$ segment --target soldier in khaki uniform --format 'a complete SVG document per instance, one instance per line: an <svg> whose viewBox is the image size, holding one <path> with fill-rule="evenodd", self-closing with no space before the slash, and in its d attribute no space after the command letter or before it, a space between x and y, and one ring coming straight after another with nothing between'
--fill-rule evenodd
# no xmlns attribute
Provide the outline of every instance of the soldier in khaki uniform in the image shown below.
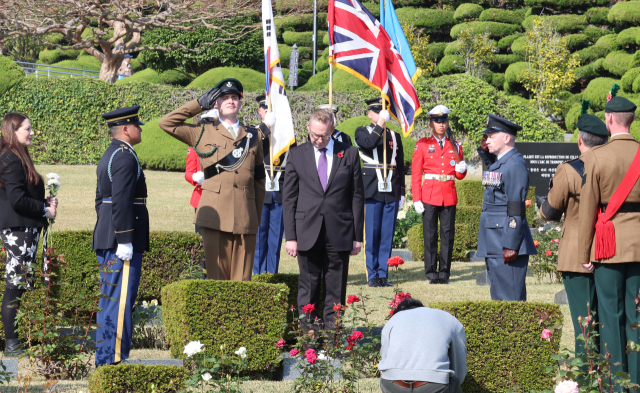
<svg viewBox="0 0 640 393"><path fill-rule="evenodd" d="M221 280L249 281L251 277L256 243L256 236L260 223L265 194L265 176L262 145L259 131L245 127L238 122L237 115L242 105L243 87L238 80L231 78L222 81L198 99L190 102L160 119L159 126L170 135L194 148L201 159L205 179L202 188L203 192L196 213L195 224L202 227L208 279ZM186 120L206 110L212 109L216 103L220 119L203 121L197 124L186 124Z"/></svg>
<svg viewBox="0 0 640 393"><path fill-rule="evenodd" d="M549 196L539 201L540 215L547 221L560 221L564 212L565 219L560 238L557 270L561 272L568 300L576 338L582 333L578 317L586 317L589 309L595 312L595 324L598 317L596 289L593 274L593 264L584 265L580 264L577 258L578 250L578 232L579 208L582 178L584 171L584 162L579 158L559 165L550 185ZM580 152L584 153L592 148L606 143L609 135L604 122L594 115L582 113L576 126L579 130L578 145ZM583 341L576 341L576 352L581 352L584 348ZM588 106L588 102L584 102L583 107L585 113Z"/></svg>
<svg viewBox="0 0 640 393"><path fill-rule="evenodd" d="M635 104L623 97L614 97L605 106L605 124L611 136L609 143L592 149L580 157L585 164L585 172L583 176L579 210L578 249L578 262L587 265L594 262L594 276L598 301L599 320L602 325L600 340L611 353L612 373L622 371L629 372L632 383L638 384L640 371L639 353L626 354L627 340L640 343L640 329L631 329L632 325L640 320L635 299L639 294L640 285L640 182L633 182L629 194L615 214L605 223L599 213L613 212L611 203L618 189L625 189L623 179L629 170L633 171L631 164L638 151L639 144L630 134L630 126L634 120ZM596 219L599 227L596 232ZM601 257L608 254L608 258Z"/></svg>

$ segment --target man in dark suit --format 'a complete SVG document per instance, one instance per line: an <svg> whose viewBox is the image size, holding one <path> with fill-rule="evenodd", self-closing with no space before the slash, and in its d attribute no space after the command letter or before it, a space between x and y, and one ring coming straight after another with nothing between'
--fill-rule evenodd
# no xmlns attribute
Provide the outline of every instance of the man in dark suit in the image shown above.
<svg viewBox="0 0 640 393"><path fill-rule="evenodd" d="M334 304L345 303L349 256L360 253L363 236L364 214L364 194L363 181L357 149L331 138L334 124L332 111L325 109L315 109L307 125L311 141L290 150L286 170L283 196L286 248L288 254L298 258L300 272L298 298L299 314L304 314L302 307L312 303L317 309L320 302L320 283L324 277L324 314L315 310L306 317L312 320L319 316L323 317L326 329L335 326Z"/></svg>
<svg viewBox="0 0 640 393"><path fill-rule="evenodd" d="M100 266L100 277L106 284L101 285L101 291L106 297L101 298L99 302L100 310L97 315L96 365L117 364L128 358L132 340L132 309L136 300L141 273L142 253L149 250L149 218L146 206L147 189L144 175L133 146L141 142L141 122L138 117L139 105L107 113L101 116L107 121L113 140L98 163L97 172L96 208L97 220L93 236L93 248L96 252Z"/></svg>

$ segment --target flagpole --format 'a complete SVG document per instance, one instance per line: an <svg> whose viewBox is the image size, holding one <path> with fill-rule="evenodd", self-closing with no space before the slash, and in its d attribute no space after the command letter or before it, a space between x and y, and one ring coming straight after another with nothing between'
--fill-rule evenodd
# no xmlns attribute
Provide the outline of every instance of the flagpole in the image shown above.
<svg viewBox="0 0 640 393"><path fill-rule="evenodd" d="M274 175L273 151L273 132L272 127L273 126L269 125L270 134L269 135L269 145L270 167L270 178L273 183ZM268 101L267 100L268 109L268 113L271 113L272 106L271 97L271 87L269 90L269 94L267 95Z"/></svg>
<svg viewBox="0 0 640 393"><path fill-rule="evenodd" d="M333 85L332 70L332 64L330 64L330 68L329 69L330 73L329 84L329 107L332 112L333 112L333 98L332 89Z"/></svg>
<svg viewBox="0 0 640 393"><path fill-rule="evenodd" d="M383 135L383 175L385 184L385 188L386 190L387 168L387 147L386 149L387 142L386 123L385 121L385 126L383 130L382 129ZM381 91L382 110L386 112L386 101Z"/></svg>

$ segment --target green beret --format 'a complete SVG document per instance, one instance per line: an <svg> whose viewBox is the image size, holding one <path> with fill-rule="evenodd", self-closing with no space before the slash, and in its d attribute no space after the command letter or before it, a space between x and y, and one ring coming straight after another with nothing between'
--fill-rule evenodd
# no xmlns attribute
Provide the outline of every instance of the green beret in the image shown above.
<svg viewBox="0 0 640 393"><path fill-rule="evenodd" d="M623 97L615 96L606 104L605 109L605 113L626 112L635 112L637 106L629 100Z"/></svg>
<svg viewBox="0 0 640 393"><path fill-rule="evenodd" d="M240 81L234 78L226 78L219 82L215 87L220 89L220 96L227 94L238 94L239 98L243 98L243 87Z"/></svg>
<svg viewBox="0 0 640 393"><path fill-rule="evenodd" d="M582 114L579 119L576 126L580 132L581 131L600 136L606 137L610 136L605 124L599 117L589 114Z"/></svg>

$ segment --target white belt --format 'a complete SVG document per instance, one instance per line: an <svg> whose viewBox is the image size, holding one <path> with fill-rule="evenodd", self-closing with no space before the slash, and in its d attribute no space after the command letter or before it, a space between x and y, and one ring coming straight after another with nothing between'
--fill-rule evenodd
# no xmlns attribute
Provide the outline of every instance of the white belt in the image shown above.
<svg viewBox="0 0 640 393"><path fill-rule="evenodd" d="M423 179L426 180L436 180L444 182L445 181L451 181L455 180L455 176L453 175L448 175L440 174L442 175L433 174L429 174L423 173Z"/></svg>

